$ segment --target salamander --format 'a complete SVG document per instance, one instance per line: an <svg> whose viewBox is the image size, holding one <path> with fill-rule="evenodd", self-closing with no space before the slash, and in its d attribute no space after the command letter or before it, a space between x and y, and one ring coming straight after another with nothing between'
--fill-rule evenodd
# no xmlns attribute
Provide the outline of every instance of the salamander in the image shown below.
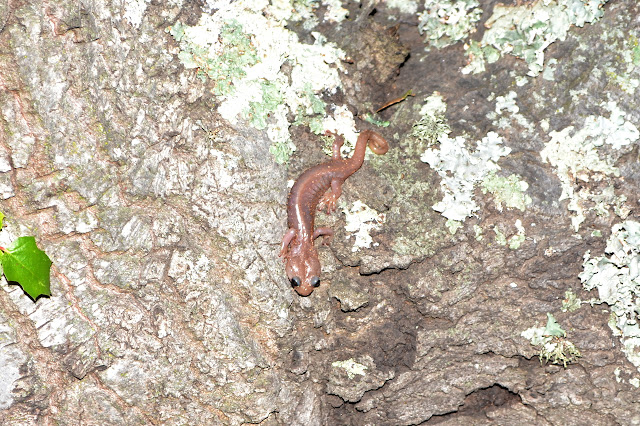
<svg viewBox="0 0 640 426"><path fill-rule="evenodd" d="M315 219L316 209L326 206L327 214L335 210L337 200L341 194L343 182L362 166L367 144L376 155L383 155L389 150L388 142L379 134L370 130L365 130L359 134L352 157L347 159L341 158L340 149L344 141L341 136L335 135L332 159L312 167L301 174L290 191L287 207L288 221L288 229L282 240L280 255L286 263L286 273L291 285L300 296L309 296L320 283L321 267L313 241L323 235L323 244L328 245L333 237L334 231L326 227L315 228Z"/></svg>

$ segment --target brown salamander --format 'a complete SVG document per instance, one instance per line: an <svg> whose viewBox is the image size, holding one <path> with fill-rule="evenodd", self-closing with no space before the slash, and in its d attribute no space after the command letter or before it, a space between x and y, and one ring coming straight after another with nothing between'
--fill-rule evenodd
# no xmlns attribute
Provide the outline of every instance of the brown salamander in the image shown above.
<svg viewBox="0 0 640 426"><path fill-rule="evenodd" d="M333 146L333 156L331 160L312 167L301 174L291 189L287 205L288 223L288 230L283 237L280 255L286 263L286 272L291 285L300 296L308 296L320 283L321 267L313 241L323 235L323 244L328 245L334 234L332 229L324 227L315 229L315 216L317 207L327 206L327 214L335 210L336 202L340 195L344 181L362 166L367 145L378 155L384 155L389 148L387 141L379 134L370 130L365 130L359 134L352 157L347 159L341 158L340 149L344 141L342 137L337 134Z"/></svg>

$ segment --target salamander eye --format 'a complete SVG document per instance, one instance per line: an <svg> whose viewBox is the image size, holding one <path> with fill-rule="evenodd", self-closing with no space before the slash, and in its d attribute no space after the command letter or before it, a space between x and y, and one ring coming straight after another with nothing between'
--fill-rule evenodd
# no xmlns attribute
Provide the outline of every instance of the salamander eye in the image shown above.
<svg viewBox="0 0 640 426"><path fill-rule="evenodd" d="M299 277L293 277L290 282L292 287L299 287L301 285L301 281Z"/></svg>
<svg viewBox="0 0 640 426"><path fill-rule="evenodd" d="M310 283L312 287L316 288L320 286L320 281L319 277L315 276L314 276L310 278Z"/></svg>

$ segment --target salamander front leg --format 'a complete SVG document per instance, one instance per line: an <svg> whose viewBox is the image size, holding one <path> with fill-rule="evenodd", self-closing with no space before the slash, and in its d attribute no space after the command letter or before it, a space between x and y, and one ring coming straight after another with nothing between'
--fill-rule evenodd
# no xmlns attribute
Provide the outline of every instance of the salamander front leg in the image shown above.
<svg viewBox="0 0 640 426"><path fill-rule="evenodd" d="M333 135L334 137L333 150L333 159L338 159L338 160L342 158L340 150L342 146L344 143L344 137L341 135L326 130L325 135Z"/></svg>
<svg viewBox="0 0 640 426"><path fill-rule="evenodd" d="M295 236L296 235L296 231L294 228L290 228L285 234L283 237L282 241L281 250L279 256L280 257L285 257L286 259L287 250L290 243Z"/></svg>
<svg viewBox="0 0 640 426"><path fill-rule="evenodd" d="M322 244L328 246L332 240L334 235L334 231L330 228L326 227L321 227L323 228L317 228L314 232L313 237L314 241L317 237L323 236L323 239Z"/></svg>

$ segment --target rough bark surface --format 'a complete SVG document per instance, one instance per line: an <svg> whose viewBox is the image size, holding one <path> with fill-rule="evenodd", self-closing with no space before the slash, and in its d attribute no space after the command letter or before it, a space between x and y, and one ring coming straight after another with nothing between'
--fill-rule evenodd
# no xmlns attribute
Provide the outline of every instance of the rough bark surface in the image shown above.
<svg viewBox="0 0 640 426"><path fill-rule="evenodd" d="M302 127L293 130L298 148L288 167L274 162L266 135L243 122L232 126L218 115L210 85L178 62L176 41L164 30L177 21L197 23L203 7L196 2L57 2L0 0L0 208L8 218L1 244L17 235L33 234L52 260L52 297L31 301L18 286L3 282L0 297L0 423L7 425L42 424L76 425L194 424L381 425L443 424L640 425L640 391L631 379L640 374L622 353L620 340L609 330L606 305L584 305L572 312L560 311L567 289L585 301L596 296L583 290L579 278L585 252L602 253L617 216L589 213L576 233L553 168L539 157L551 130L559 130L602 109L602 102L615 101L627 112L626 119L640 126L640 95L615 88L603 69L621 58L613 46L640 30L640 11L634 0L611 1L602 20L570 31L566 40L553 43L544 54L557 60L554 81L537 77L520 87L513 76L526 74L526 63L506 56L474 76L457 72L466 62L462 43L426 53L416 17L391 12L384 3L349 4L351 19L339 25L323 24L318 29L348 53L342 91L332 96L360 116L411 89L416 95L381 113L392 125L381 131L394 147L386 156L372 159L344 185L343 200L361 200L388 217L371 248L353 252L340 214L318 216L318 222L337 230L331 248L319 248L323 269L323 285L307 298L298 298L288 285L277 251L286 226L287 181L323 159L319 142ZM531 203L525 211L498 209L491 195L475 190L479 211L452 236L434 205L442 198L439 176L420 158L421 148L409 137L423 101L436 90L448 101L446 119L455 135L466 134L478 141L490 130L498 130L512 153L500 162L503 175L517 174L528 183ZM583 356L566 366L540 363L537 349L520 333L545 321L552 312ZM638 141L608 154L620 170L620 176L575 183L592 187L612 185L631 208L628 218L638 220ZM498 243L487 233L495 227L516 236L516 219L526 227L526 238L516 250ZM520 115L494 116L496 98L517 91ZM124 17L133 3L147 7L138 26ZM485 238L476 240L474 224L485 230ZM495 2L483 1L487 17Z"/></svg>

